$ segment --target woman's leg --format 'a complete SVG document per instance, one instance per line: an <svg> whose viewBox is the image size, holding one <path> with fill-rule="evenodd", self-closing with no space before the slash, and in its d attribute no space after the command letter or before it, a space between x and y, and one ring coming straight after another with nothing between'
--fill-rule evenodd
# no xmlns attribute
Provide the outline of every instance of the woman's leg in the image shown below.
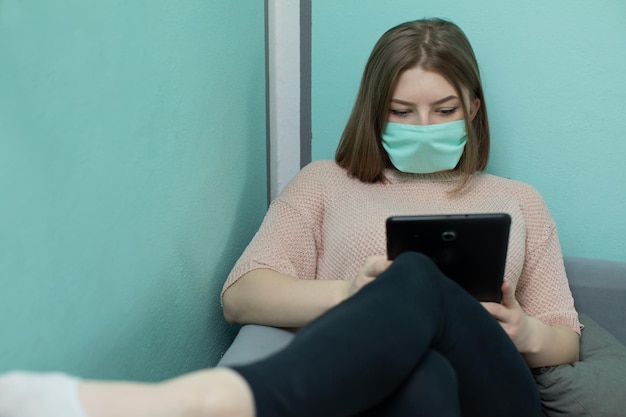
<svg viewBox="0 0 626 417"><path fill-rule="evenodd" d="M441 279L438 269L428 260L414 267L413 258L428 259L416 254L406 254L397 258L386 271L356 294L301 329L287 347L273 356L254 364L232 367L248 381L254 394L258 417L281 417L285 416L314 417L348 417L364 411L388 397L402 381L406 379L430 345L433 337L442 331L438 318L443 315L443 305L436 295L439 294L437 281Z"/></svg>
<svg viewBox="0 0 626 417"><path fill-rule="evenodd" d="M113 409L137 410L135 417L146 411L144 400L151 399L168 407L180 405L192 411L188 415L220 417L279 417L283 416L314 417L352 416L370 409L396 393L431 348L440 352L451 364L458 380L461 409L464 417L482 416L532 417L539 414L538 394L532 376L510 340L497 323L480 305L449 279L445 278L428 258L417 254L403 254L377 279L355 295L302 329L284 350L263 361L239 367L201 371L154 386L142 384L88 382L81 384L80 396L89 417L114 417ZM38 413L23 414L24 407L11 408L15 385L8 384L4 399L10 408L2 417L70 417L62 410L54 415L40 408ZM37 401L41 397L30 392L30 400ZM3 401L0 388L0 410Z"/></svg>
<svg viewBox="0 0 626 417"><path fill-rule="evenodd" d="M56 373L42 373L16 372L0 375L0 417L7 417L207 417L254 417L254 407L252 394L247 384L239 374L227 368L216 368L191 373L160 383L142 383L122 381L82 381L64 374Z"/></svg>
<svg viewBox="0 0 626 417"><path fill-rule="evenodd" d="M179 398L181 381L190 381L185 386L199 390L209 398L208 402L215 417L226 417L231 406L230 396L222 394L223 387L232 385L219 383L221 374L215 372L230 372L238 377L242 375L256 386L256 405L263 407L256 414L260 416L303 415L299 413L300 406L307 403L298 401L299 395L312 395L322 398L319 409L310 406L308 415L330 417L333 413L326 413L338 397L346 396L348 401L339 401L336 415L347 416L363 410L387 397L395 388L393 383L385 383L383 389L370 392L374 399L363 404L353 403L352 398L366 394L373 378L399 382L408 375L419 359L418 355L394 355L392 350L371 348L379 345L381 340L392 340L397 337L395 327L390 327L389 323L400 323L408 317L413 317L420 311L413 309L420 299L411 295L411 280L397 280L389 279L390 283L374 290L376 282L365 287L357 296L353 297L299 332L287 349L253 366L239 367L239 374L226 370L206 371L196 375L188 375L168 383L154 385L133 383L84 381L80 385L80 401L88 417L114 417L117 410L134 410L134 415L139 417L146 406L146 399L152 398L164 409L168 409L171 402L188 401L190 392ZM7 395L23 393L26 400L16 404L7 399L9 410L2 417L59 417L80 416L67 411L77 407L65 400L58 412L46 413L49 401L40 402L36 412L22 413L30 399L43 396L54 397L54 385L46 382L46 375L20 375L23 381L18 388L13 383L8 386ZM420 349L421 337L403 337L399 351L413 351ZM75 385L63 384L64 395L69 393L74 402L79 401ZM273 400L280 404L282 397L293 409L274 413ZM390 309L383 306L389 302L396 304L393 299L396 292L405 294L404 300L398 300L396 308ZM438 324L433 323L424 333L433 334ZM240 386L234 389L252 395L244 381L244 389ZM41 389L36 392L29 388L34 380ZM431 302L431 309L437 308L438 302ZM319 379L325 384L320 393ZM0 395L0 410L4 404ZM298 392L300 385L305 390Z"/></svg>
<svg viewBox="0 0 626 417"><path fill-rule="evenodd" d="M414 416L427 417L432 416L461 417L461 413L458 395L458 385L455 372L448 360L436 351L430 350L409 376L392 395L374 407L356 417L401 417Z"/></svg>
<svg viewBox="0 0 626 417"><path fill-rule="evenodd" d="M371 408L393 394L432 347L446 357L454 369L459 385L460 404L464 416L491 416L528 417L540 415L539 398L532 375L508 336L482 306L457 285L443 276L433 263L423 255L408 253L397 258L388 270L354 296L322 316L300 331L288 347L266 360L254 364L233 368L247 380L253 391L258 417L301 416L352 416Z"/></svg>

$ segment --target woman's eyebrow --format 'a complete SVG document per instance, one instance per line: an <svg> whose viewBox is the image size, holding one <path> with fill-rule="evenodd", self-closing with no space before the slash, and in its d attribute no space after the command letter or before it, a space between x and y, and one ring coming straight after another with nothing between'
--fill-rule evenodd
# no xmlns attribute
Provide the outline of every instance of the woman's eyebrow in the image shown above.
<svg viewBox="0 0 626 417"><path fill-rule="evenodd" d="M416 104L411 102L406 101L394 98L390 101L399 104L400 104L408 106L416 107Z"/></svg>
<svg viewBox="0 0 626 417"><path fill-rule="evenodd" d="M454 99L458 99L458 97L454 95L450 95L450 96L445 97L436 101L430 104L433 105L437 105Z"/></svg>
<svg viewBox="0 0 626 417"><path fill-rule="evenodd" d="M454 99L459 99L458 97L454 95L450 95L430 103L430 105L438 105ZM395 98L394 97L391 101L391 102L403 105L415 107L416 105L415 103Z"/></svg>

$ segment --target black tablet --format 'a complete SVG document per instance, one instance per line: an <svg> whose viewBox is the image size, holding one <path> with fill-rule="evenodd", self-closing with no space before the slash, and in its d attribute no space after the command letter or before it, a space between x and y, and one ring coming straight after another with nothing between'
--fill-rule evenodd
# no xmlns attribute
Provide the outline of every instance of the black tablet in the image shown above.
<svg viewBox="0 0 626 417"><path fill-rule="evenodd" d="M428 215L420 216L396 216L388 218L386 222L387 242L387 255L391 261L402 252L413 251L422 253L430 257L445 275L455 281L476 298L481 301L501 302L501 287L503 280L507 254L511 217L505 213L480 214Z"/></svg>

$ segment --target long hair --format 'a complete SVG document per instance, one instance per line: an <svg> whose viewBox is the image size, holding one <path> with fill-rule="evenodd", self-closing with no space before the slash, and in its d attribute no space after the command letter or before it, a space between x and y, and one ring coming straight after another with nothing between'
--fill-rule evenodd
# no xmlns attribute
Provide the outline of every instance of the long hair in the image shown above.
<svg viewBox="0 0 626 417"><path fill-rule="evenodd" d="M441 75L453 86L460 98L464 87L469 91L470 100L478 98L481 105L472 121L465 100L461 100L467 134L467 142L462 157L454 170L464 174L457 191L464 187L475 172L485 170L488 161L490 144L487 111L477 62L472 48L466 36L458 26L451 22L440 19L424 19L401 24L387 31L377 42L367 62L355 103L336 151L335 160L353 176L364 182L382 182L386 180L384 173L385 169L394 168L382 145L382 133L387 122L391 101L399 76L406 70L417 66Z"/></svg>

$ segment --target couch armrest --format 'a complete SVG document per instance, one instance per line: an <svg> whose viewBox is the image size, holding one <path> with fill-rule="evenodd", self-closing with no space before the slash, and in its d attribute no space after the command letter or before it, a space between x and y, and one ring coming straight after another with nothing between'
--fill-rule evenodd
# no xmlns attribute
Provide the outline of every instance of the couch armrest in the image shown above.
<svg viewBox="0 0 626 417"><path fill-rule="evenodd" d="M565 265L567 274L577 310L581 313L586 313L623 343L626 344L626 262L619 262L578 257L565 257Z"/></svg>
<svg viewBox="0 0 626 417"><path fill-rule="evenodd" d="M217 365L222 366L240 365L256 361L262 359L283 348L291 341L294 336L293 332L278 328L267 326L249 324L241 327L235 339Z"/></svg>

